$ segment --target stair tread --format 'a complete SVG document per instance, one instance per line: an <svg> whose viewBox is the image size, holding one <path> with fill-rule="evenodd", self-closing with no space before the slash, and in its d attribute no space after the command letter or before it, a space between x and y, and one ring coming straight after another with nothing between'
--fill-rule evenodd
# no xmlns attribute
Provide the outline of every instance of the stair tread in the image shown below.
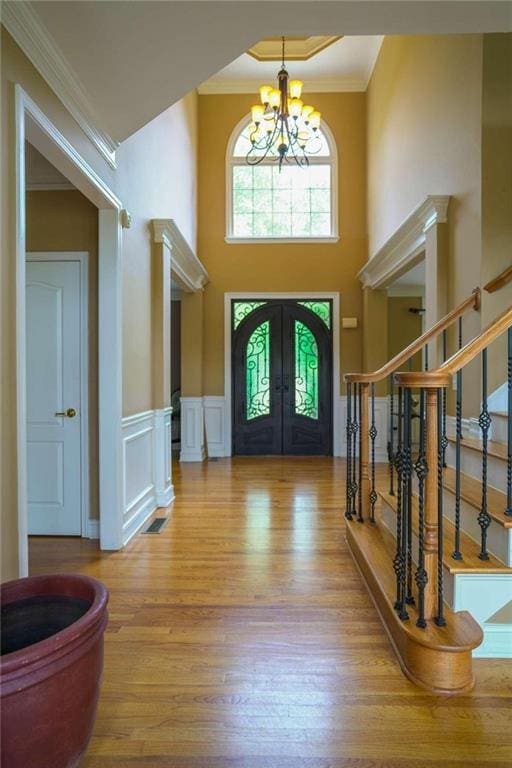
<svg viewBox="0 0 512 768"><path fill-rule="evenodd" d="M507 447L505 443L488 440L488 455L505 460L507 459ZM461 442L461 445L476 451L482 451L482 441L478 439L465 436ZM455 436L448 436L447 440L455 445L456 441Z"/></svg>
<svg viewBox="0 0 512 768"><path fill-rule="evenodd" d="M417 610L415 605L406 606L411 619L402 623L396 616L396 621L422 645L439 649L451 649L474 648L480 641L478 630L468 612L453 612L449 607L445 606L446 627L439 627L432 621L427 621L427 628L421 629L416 626ZM358 524L355 520L347 524L351 535L356 539L368 565L373 572L382 591L392 606L396 595L396 579L393 568L393 560L395 553L394 539L383 525ZM379 514L377 511L376 518L378 523Z"/></svg>
<svg viewBox="0 0 512 768"><path fill-rule="evenodd" d="M494 556L489 553L489 559L485 561L479 559L478 554L480 550L480 545L461 530L460 535L460 548L462 555L462 560L454 560L452 556L455 531L455 526L444 516L443 562L450 574L463 573L499 573L512 574L512 569L504 564ZM418 496L412 495L412 522L413 530L417 535L418 529ZM397 497L381 491L380 495L396 513Z"/></svg>
<svg viewBox="0 0 512 768"><path fill-rule="evenodd" d="M488 511L492 518L500 525L506 528L512 528L512 517L505 516L506 502L506 494L491 486L487 487L487 504ZM465 501L473 506L477 509L481 509L482 485L481 481L474 477L461 472L461 496ZM455 493L456 471L451 467L446 467L443 473L443 486L452 493Z"/></svg>

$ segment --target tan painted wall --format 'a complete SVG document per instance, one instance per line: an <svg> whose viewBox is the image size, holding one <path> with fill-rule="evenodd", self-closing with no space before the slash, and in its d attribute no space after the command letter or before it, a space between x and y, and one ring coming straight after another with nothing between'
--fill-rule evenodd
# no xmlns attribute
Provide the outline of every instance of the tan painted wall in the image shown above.
<svg viewBox="0 0 512 768"><path fill-rule="evenodd" d="M395 297L388 297L388 322L387 327L388 359L392 358L420 336L422 332L422 315L409 312L412 307L421 308L423 303L421 297ZM418 371L422 369L422 356L419 352L412 359L412 370Z"/></svg>
<svg viewBox="0 0 512 768"><path fill-rule="evenodd" d="M370 83L368 93L368 222L370 255L374 254L417 205L429 194L448 194L453 196L449 213L448 306L452 307L470 293L480 282L481 242L481 117L482 69L482 35L425 36L385 37ZM480 399L478 372L476 368L465 386L465 401L468 415L474 415ZM480 316L473 312L465 321L464 334L466 341L480 331Z"/></svg>
<svg viewBox="0 0 512 768"><path fill-rule="evenodd" d="M512 264L512 34L484 35L483 53L482 138L482 249L481 280L484 285ZM484 327L507 307L512 306L512 282L494 294L482 293L482 323ZM491 392L506 380L506 340L503 336L489 351L489 388Z"/></svg>
<svg viewBox="0 0 512 768"><path fill-rule="evenodd" d="M308 291L340 291L342 315L362 317L362 295L356 274L367 258L365 201L366 191L365 175L366 171L365 150L366 116L365 94L361 93L309 95L309 99L320 109L336 139L339 156L340 241L335 244L225 244L225 151L230 134L240 119L249 112L254 95L199 96L199 213L198 254L209 273L211 281L204 291L203 393L211 396L224 393L224 293L231 291L300 291L307 295ZM341 332L341 371L362 369L362 332L360 323L358 330ZM198 394L197 381L192 392L188 382L183 380L184 395ZM185 371L188 350L183 343L183 367ZM185 333L186 320L184 304L183 329Z"/></svg>
<svg viewBox="0 0 512 768"><path fill-rule="evenodd" d="M85 251L89 253L88 264L88 284L89 290L88 313L88 332L89 406L90 518L98 519L98 338L97 334L98 298L97 284L98 276L98 212L95 206L77 190L75 191L39 191L27 193L26 224L26 243L27 251Z"/></svg>
<svg viewBox="0 0 512 768"><path fill-rule="evenodd" d="M117 195L132 215L132 229L123 231L123 413L127 415L152 407L151 354L151 234L149 224L151 218L174 218L190 245L195 246L196 233L197 115L197 97L192 93L126 141L118 150L118 170L111 169L2 27L1 74L1 217L0 316L0 367L1 437L0 442L1 534L1 580L17 576L18 572L16 414L15 277L15 113L14 84L18 82L55 125Z"/></svg>

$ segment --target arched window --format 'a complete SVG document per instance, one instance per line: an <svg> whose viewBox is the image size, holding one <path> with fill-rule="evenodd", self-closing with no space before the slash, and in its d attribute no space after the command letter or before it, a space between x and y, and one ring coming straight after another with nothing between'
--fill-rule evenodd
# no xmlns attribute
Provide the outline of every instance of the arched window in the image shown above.
<svg viewBox="0 0 512 768"><path fill-rule="evenodd" d="M245 157L251 146L249 136L251 120L249 115L239 123L233 132L227 147L226 170L226 210L227 214L226 231L226 240L234 242L295 241L334 241L338 240L337 215L337 157L336 146L330 129L322 122L316 154L308 156L310 166L303 168L292 162L283 164L281 171L274 155L264 158L260 164L251 166L246 163Z"/></svg>

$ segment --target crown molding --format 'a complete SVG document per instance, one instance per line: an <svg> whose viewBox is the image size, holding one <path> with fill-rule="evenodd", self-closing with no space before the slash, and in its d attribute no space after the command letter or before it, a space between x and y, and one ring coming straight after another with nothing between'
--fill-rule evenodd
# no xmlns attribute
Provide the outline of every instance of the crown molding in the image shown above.
<svg viewBox="0 0 512 768"><path fill-rule="evenodd" d="M15 2L9 0L2 3L2 23L18 45L75 120L97 150L112 168L116 168L115 150L119 144L100 126L100 122L81 82L59 50L57 45L28 2Z"/></svg>
<svg viewBox="0 0 512 768"><path fill-rule="evenodd" d="M186 241L173 219L152 219L153 239L155 243L161 243L171 251L171 274L174 281L185 292L196 292L202 290L209 281L208 273L202 263Z"/></svg>
<svg viewBox="0 0 512 768"><path fill-rule="evenodd" d="M421 260L421 254L425 249L426 233L432 226L447 222L450 195L428 195L412 212L384 244L369 260L359 272L358 276L365 287L376 288L384 288L391 284L394 280Z"/></svg>
<svg viewBox="0 0 512 768"><path fill-rule="evenodd" d="M201 84L198 88L199 95L245 94L258 94L258 90L261 84L261 81L251 80L223 81L213 78ZM339 92L363 92L367 90L368 78L360 78L352 79L339 78L330 80L306 80L307 94Z"/></svg>

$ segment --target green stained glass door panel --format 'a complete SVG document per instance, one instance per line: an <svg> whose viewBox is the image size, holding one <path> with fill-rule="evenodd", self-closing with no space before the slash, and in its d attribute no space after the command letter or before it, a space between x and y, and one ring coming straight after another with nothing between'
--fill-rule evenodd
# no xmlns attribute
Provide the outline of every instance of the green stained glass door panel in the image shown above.
<svg viewBox="0 0 512 768"><path fill-rule="evenodd" d="M319 411L318 404L318 376L319 370L318 347L313 332L303 323L295 319L294 328L295 368L294 401L295 413L314 419L318 419Z"/></svg>
<svg viewBox="0 0 512 768"><path fill-rule="evenodd" d="M233 304L233 329L236 330L242 321L256 309L266 304L266 301L235 301Z"/></svg>
<svg viewBox="0 0 512 768"><path fill-rule="evenodd" d="M325 324L330 330L331 326L331 303L328 301L315 301L312 300L308 301L299 301L298 304L315 313Z"/></svg>
<svg viewBox="0 0 512 768"><path fill-rule="evenodd" d="M246 361L246 416L247 420L270 414L270 324L268 320L256 327L250 336L247 344Z"/></svg>

